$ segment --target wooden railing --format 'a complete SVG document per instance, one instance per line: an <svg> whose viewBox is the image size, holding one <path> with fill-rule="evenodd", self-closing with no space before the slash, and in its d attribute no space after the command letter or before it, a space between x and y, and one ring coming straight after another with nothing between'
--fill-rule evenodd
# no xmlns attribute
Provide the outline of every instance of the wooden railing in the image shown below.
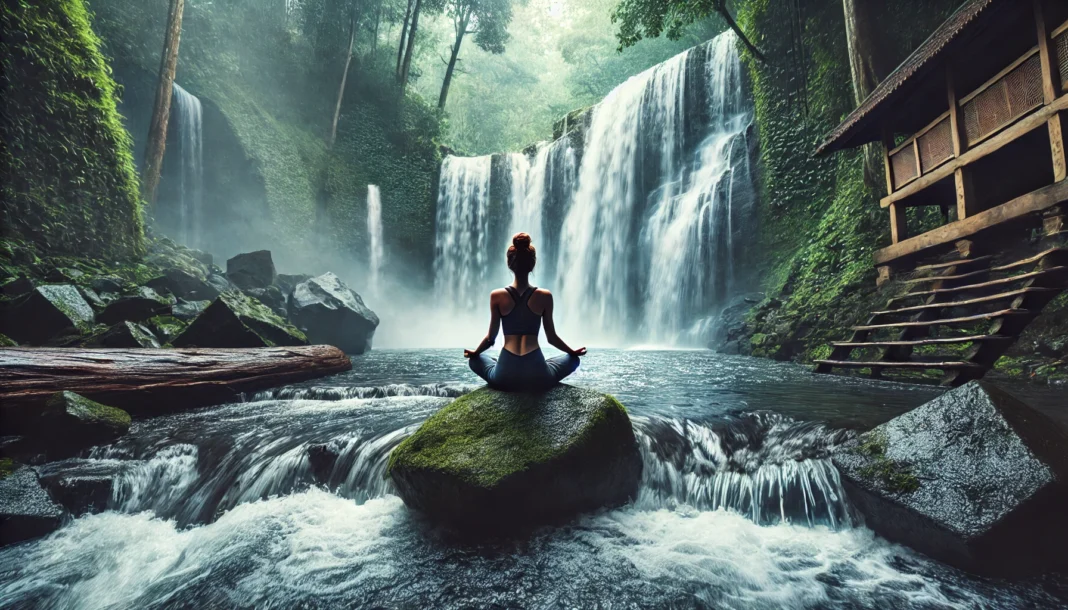
<svg viewBox="0 0 1068 610"><path fill-rule="evenodd" d="M888 195L879 203L890 211L892 246L875 255L877 264L932 246L931 239L910 238L905 218L905 207L936 203L929 198L913 196L936 183L952 177L955 185L957 223L983 212L976 208L968 166L1039 128L1048 127L1055 183L1064 180L1068 174L1062 120L1062 115L1068 108L1068 72L1068 20L1053 30L1046 29L1040 7L1036 2L1035 17L1039 43L982 85L963 97L957 97L952 68L947 69L946 85L949 110L900 144L894 143L890 134L884 134L886 175ZM930 232L949 239L955 231L941 231L955 222ZM907 247L897 247L907 240Z"/></svg>

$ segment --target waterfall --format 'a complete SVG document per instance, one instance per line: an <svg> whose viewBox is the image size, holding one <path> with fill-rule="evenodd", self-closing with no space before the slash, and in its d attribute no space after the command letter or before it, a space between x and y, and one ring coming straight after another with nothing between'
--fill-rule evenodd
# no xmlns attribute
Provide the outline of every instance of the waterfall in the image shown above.
<svg viewBox="0 0 1068 610"><path fill-rule="evenodd" d="M371 293L378 294L384 260L384 247L381 214L381 197L379 187L375 185L368 185L367 204L367 231L369 239L369 266Z"/></svg>
<svg viewBox="0 0 1068 610"><path fill-rule="evenodd" d="M509 153L499 170L490 157L448 157L443 164L438 206L436 285L459 293L453 302L464 308L472 289L481 302L489 275L498 276L499 252L479 249L503 243L518 229L532 234L541 254L535 282L556 291L563 330L596 344L643 343L672 344L707 341L711 320L736 288L743 231L750 218L755 194L749 164L748 132L753 114L744 90L735 34L728 32L707 43L684 52L625 81L591 110L578 148L568 133L551 143L539 145L532 155ZM490 220L497 205L506 219L499 226ZM496 189L498 172L509 187Z"/></svg>
<svg viewBox="0 0 1068 610"><path fill-rule="evenodd" d="M435 281L436 293L442 302L470 310L486 299L489 255L487 248L489 243L491 156L469 158L449 156L443 161L439 187L436 228Z"/></svg>
<svg viewBox="0 0 1068 610"><path fill-rule="evenodd" d="M197 248L202 247L201 229L203 222L203 169L202 106L199 99L174 82L172 115L176 120L180 151L180 176L178 226L179 240L187 246Z"/></svg>

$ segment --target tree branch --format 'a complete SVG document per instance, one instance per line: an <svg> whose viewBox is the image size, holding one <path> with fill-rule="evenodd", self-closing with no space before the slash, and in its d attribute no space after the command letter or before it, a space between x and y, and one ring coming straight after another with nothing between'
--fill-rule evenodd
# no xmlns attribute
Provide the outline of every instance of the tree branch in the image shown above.
<svg viewBox="0 0 1068 610"><path fill-rule="evenodd" d="M766 64L767 60L763 53L753 44L741 29L730 14L726 7L726 0L718 0L715 4L715 9L739 37L754 57Z"/></svg>

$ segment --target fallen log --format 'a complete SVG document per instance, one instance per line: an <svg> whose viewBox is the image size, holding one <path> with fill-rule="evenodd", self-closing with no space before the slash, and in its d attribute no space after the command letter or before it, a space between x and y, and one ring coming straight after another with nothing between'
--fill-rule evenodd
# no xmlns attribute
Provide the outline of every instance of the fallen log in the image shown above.
<svg viewBox="0 0 1068 610"><path fill-rule="evenodd" d="M0 417L7 423L14 423L33 412L54 392L68 390L104 404L124 409L134 415L146 415L235 401L242 394L351 370L351 362L341 350L330 345L232 349L193 348L181 349L110 349L0 348Z"/></svg>

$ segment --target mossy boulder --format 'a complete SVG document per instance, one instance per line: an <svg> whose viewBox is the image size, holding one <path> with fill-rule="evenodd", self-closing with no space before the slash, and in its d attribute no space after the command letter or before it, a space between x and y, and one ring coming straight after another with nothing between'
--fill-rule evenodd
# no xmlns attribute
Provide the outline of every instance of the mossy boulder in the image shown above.
<svg viewBox="0 0 1068 610"><path fill-rule="evenodd" d="M94 312L75 287L71 285L48 285L38 287L28 293L5 304L0 312L0 331L22 344L41 345L53 337L93 324Z"/></svg>
<svg viewBox="0 0 1068 610"><path fill-rule="evenodd" d="M140 287L135 294L124 296L108 304L104 311L97 317L98 321L105 324L113 324L124 321L140 322L159 315L170 315L172 311L172 301L160 295L150 287Z"/></svg>
<svg viewBox="0 0 1068 610"><path fill-rule="evenodd" d="M123 348L160 348L160 342L151 330L143 325L135 322L123 321L115 324L103 331L95 334L85 343L90 347Z"/></svg>
<svg viewBox="0 0 1068 610"><path fill-rule="evenodd" d="M175 347L227 347L242 348L305 345L309 342L302 332L279 317L267 307L258 301L238 292L229 292L219 296L172 342Z"/></svg>
<svg viewBox="0 0 1068 610"><path fill-rule="evenodd" d="M436 521L464 530L483 532L508 531L566 519L585 511L622 504L635 497L641 477L642 460L626 409L612 396L573 386L561 385L541 394L507 393L485 387L459 398L429 418L413 435L404 441L389 455L388 474L406 504Z"/></svg>
<svg viewBox="0 0 1068 610"><path fill-rule="evenodd" d="M1068 534L1062 514L1068 503L1068 434L1059 424L993 385L973 381L873 429L841 447L832 457L852 504L864 515L866 524L884 537L907 545L954 566L981 573L1006 574L1056 567L1058 559L1063 567Z"/></svg>
<svg viewBox="0 0 1068 610"><path fill-rule="evenodd" d="M18 343L1 333L0 334L0 347L17 347Z"/></svg>
<svg viewBox="0 0 1068 610"><path fill-rule="evenodd" d="M125 411L96 402L73 392L61 391L51 396L46 403L35 426L35 436L46 437L52 443L71 448L85 447L109 442L126 434L131 426L131 416Z"/></svg>

